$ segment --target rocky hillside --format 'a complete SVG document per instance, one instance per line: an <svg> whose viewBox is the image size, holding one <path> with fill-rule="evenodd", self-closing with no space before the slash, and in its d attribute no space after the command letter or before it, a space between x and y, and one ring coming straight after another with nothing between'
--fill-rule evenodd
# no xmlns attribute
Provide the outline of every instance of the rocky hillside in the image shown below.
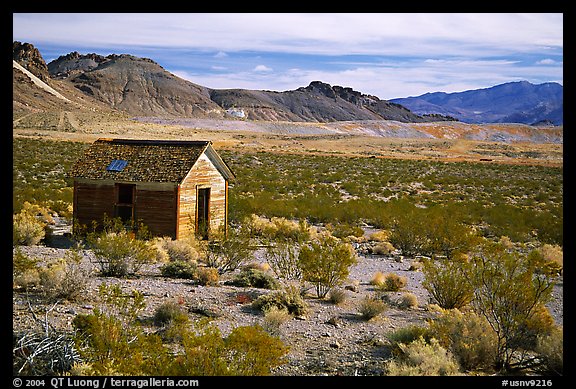
<svg viewBox="0 0 576 389"><path fill-rule="evenodd" d="M400 105L381 100L377 97L363 94L350 88L335 86L316 81L295 90L282 92L235 89L216 90L207 88L182 79L168 72L155 62L149 59L136 57L127 54L104 56L93 54L82 55L77 52L72 52L49 63L48 68L51 77L63 80L88 95L108 104L112 107L136 116L193 117L234 117L252 120L319 122L330 122L346 120L395 120L403 122L422 122L444 120L448 119L440 116L427 117L414 114Z"/></svg>
<svg viewBox="0 0 576 389"><path fill-rule="evenodd" d="M163 69L160 65L149 59L136 57L126 54L103 57L95 54L81 55L76 52L60 57L48 65L52 77L63 79L82 92L107 104L111 107L135 115L165 116L200 117L222 114L221 108L211 100L208 89L177 77Z"/></svg>
<svg viewBox="0 0 576 389"><path fill-rule="evenodd" d="M547 122L557 125L563 124L563 86L555 83L532 84L526 81L501 84L490 88L454 93L435 92L413 97L402 98L390 100L396 103L402 104L417 114L430 114L434 113L452 116L466 123L514 123L533 124Z"/></svg>
<svg viewBox="0 0 576 389"><path fill-rule="evenodd" d="M211 99L230 112L249 119L319 122L327 122L357 120L394 120L402 122L422 122L431 121L432 118L423 117L415 114L401 105L381 100L377 96L366 95L352 89L339 86L334 86L318 81L313 81L306 87L302 87L295 90L281 92L246 90L237 89L211 90ZM433 120L444 120L447 118L436 118Z"/></svg>
<svg viewBox="0 0 576 389"><path fill-rule="evenodd" d="M13 114L15 123L26 117L34 123L42 125L46 120L41 117L33 117L47 113L57 116L64 112L75 111L88 112L92 114L96 112L112 112L109 106L88 96L64 81L51 78L48 67L40 53L34 46L28 43L14 42L13 47Z"/></svg>
<svg viewBox="0 0 576 389"><path fill-rule="evenodd" d="M38 49L29 43L22 43L14 40L13 45L13 60L14 60L41 80L45 81L50 78L48 68Z"/></svg>

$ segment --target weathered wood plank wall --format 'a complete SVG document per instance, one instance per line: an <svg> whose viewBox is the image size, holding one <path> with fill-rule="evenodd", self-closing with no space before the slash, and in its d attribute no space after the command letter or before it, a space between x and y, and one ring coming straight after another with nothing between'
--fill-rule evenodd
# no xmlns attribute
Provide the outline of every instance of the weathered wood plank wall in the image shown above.
<svg viewBox="0 0 576 389"><path fill-rule="evenodd" d="M179 196L178 237L179 239L195 231L197 218L197 192L199 188L210 188L210 229L215 231L225 224L226 220L227 205L226 198L227 193L226 188L226 181L207 156L203 153L180 185Z"/></svg>
<svg viewBox="0 0 576 389"><path fill-rule="evenodd" d="M82 183L76 182L74 194L74 222L80 225L84 225L89 228L91 228L93 220L101 224L103 219L103 215L106 214L110 217L114 217L114 202L115 190L114 186L89 183Z"/></svg>

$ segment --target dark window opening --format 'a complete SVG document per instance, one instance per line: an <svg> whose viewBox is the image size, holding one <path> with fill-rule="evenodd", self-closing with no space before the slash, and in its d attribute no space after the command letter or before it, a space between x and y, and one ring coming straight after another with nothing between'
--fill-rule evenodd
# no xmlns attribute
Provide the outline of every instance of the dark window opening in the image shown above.
<svg viewBox="0 0 576 389"><path fill-rule="evenodd" d="M118 192L117 203L122 204L133 204L134 186L135 185L118 184Z"/></svg>
<svg viewBox="0 0 576 389"><path fill-rule="evenodd" d="M197 228L196 230L199 236L203 239L207 239L209 230L209 215L210 193L210 188L202 188L198 190L197 205Z"/></svg>
<svg viewBox="0 0 576 389"><path fill-rule="evenodd" d="M116 200L114 208L115 214L114 216L120 218L124 225L131 227L133 225L134 215L134 199L135 185L129 184L116 184Z"/></svg>

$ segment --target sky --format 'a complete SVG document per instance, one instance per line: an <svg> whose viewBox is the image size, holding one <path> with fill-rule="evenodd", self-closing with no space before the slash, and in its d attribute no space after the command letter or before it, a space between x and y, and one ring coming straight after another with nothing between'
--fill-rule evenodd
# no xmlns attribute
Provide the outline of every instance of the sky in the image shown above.
<svg viewBox="0 0 576 389"><path fill-rule="evenodd" d="M214 89L236 88L279 91L294 90L316 80L346 87L387 100L439 91L448 93L489 87L508 82L525 80L535 84L550 82L563 83L563 13L228 13L13 13L13 40L33 44L40 52L47 63L74 50L82 54L128 54L152 59L169 72L197 84Z"/></svg>

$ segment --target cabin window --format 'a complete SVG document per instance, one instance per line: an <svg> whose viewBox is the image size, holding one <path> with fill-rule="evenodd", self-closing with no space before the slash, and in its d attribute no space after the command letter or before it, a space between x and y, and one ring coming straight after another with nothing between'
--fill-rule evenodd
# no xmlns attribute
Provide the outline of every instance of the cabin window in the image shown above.
<svg viewBox="0 0 576 389"><path fill-rule="evenodd" d="M210 196L210 188L199 188L197 198L197 219L196 230L199 236L203 239L207 239L209 230Z"/></svg>
<svg viewBox="0 0 576 389"><path fill-rule="evenodd" d="M135 185L131 184L116 184L116 200L114 210L115 208L115 217L119 217L124 224L130 226L133 224L134 216L134 201Z"/></svg>

